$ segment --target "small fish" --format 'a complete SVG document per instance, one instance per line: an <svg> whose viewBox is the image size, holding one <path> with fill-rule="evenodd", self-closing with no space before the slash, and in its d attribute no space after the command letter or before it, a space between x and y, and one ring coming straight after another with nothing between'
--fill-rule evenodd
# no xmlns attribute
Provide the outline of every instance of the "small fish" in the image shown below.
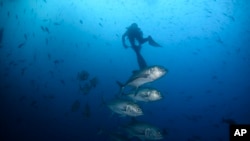
<svg viewBox="0 0 250 141"><path fill-rule="evenodd" d="M61 60L56 59L55 61L54 59L54 64L56 65L60 63L63 63L65 61L61 59Z"/></svg>
<svg viewBox="0 0 250 141"><path fill-rule="evenodd" d="M78 80L83 81L87 80L89 77L89 73L87 71L83 70L84 71L79 72L77 76Z"/></svg>
<svg viewBox="0 0 250 141"><path fill-rule="evenodd" d="M83 21L81 20L79 20L80 24L83 24Z"/></svg>
<svg viewBox="0 0 250 141"><path fill-rule="evenodd" d="M43 30L41 31L45 31L45 28L42 26L39 27Z"/></svg>
<svg viewBox="0 0 250 141"><path fill-rule="evenodd" d="M25 41L26 40L28 39L27 34L24 34Z"/></svg>
<svg viewBox="0 0 250 141"><path fill-rule="evenodd" d="M18 48L22 48L25 44L26 43L20 43L18 46Z"/></svg>
<svg viewBox="0 0 250 141"><path fill-rule="evenodd" d="M232 21L233 21L234 23L235 19L232 15L229 15L225 13L222 14L227 17Z"/></svg>
<svg viewBox="0 0 250 141"><path fill-rule="evenodd" d="M48 33L50 33L48 28L46 27L45 26L45 31Z"/></svg>

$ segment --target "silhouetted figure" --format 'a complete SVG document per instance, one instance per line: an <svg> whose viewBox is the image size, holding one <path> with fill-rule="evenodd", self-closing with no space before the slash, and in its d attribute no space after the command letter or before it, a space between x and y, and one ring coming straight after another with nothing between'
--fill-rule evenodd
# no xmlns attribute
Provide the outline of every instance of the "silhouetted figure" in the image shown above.
<svg viewBox="0 0 250 141"><path fill-rule="evenodd" d="M143 33L140 29L136 23L131 24L131 26L127 27L127 31L123 34L122 38L122 42L124 47L126 48L130 47L125 43L125 40L126 36L129 40L130 44L132 48L135 52L137 56L137 59L140 69L147 67L146 61L144 59L140 52L142 46L140 46L146 42L147 42L152 46L157 47L161 47L160 45L153 40L151 36L146 37L148 38L143 38Z"/></svg>

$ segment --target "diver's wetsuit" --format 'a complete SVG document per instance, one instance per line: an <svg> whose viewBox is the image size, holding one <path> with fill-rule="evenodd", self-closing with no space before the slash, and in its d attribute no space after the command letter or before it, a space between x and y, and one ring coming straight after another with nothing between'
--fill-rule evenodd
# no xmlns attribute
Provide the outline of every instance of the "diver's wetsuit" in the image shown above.
<svg viewBox="0 0 250 141"><path fill-rule="evenodd" d="M126 48L128 47L125 42L125 37L127 36L131 45L132 48L135 52L137 56L137 59L140 69L142 69L146 67L147 67L146 61L145 61L140 52L141 46L141 45L149 40L150 36L147 38L143 38L143 34L141 30L138 27L136 23L134 23L129 27L128 27L126 32L123 34L122 39L123 46ZM138 45L136 45L136 40L138 43Z"/></svg>
<svg viewBox="0 0 250 141"><path fill-rule="evenodd" d="M146 42L147 42L152 46L157 47L161 47L161 45L160 45L153 40L151 36L146 37L148 38L143 38L143 34L142 32L136 23L134 23L130 25L132 26L127 27L127 31L123 34L122 39L123 46L126 48L128 48L128 47L125 42L125 37L127 36L131 45L131 46L135 52L136 53L138 62L140 69L145 69L143 68L147 67L146 61L145 61L140 52L141 46L143 44ZM137 44L135 43L138 42Z"/></svg>

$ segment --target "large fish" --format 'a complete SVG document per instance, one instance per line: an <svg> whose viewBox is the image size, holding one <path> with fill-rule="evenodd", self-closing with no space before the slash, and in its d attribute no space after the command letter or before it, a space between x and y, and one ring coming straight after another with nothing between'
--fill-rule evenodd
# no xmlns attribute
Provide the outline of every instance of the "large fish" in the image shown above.
<svg viewBox="0 0 250 141"><path fill-rule="evenodd" d="M131 86L135 88L136 90L142 85L147 83L152 82L164 76L168 71L167 69L161 66L155 65L156 66L151 66L141 70L137 71L135 71L131 77L128 80L125 84L123 84L117 81L117 83L120 87L120 93L122 93L124 88L127 86Z"/></svg>
<svg viewBox="0 0 250 141"><path fill-rule="evenodd" d="M105 103L108 107L109 109L115 113L119 114L121 116L130 116L134 117L143 115L142 108L141 110L140 106L135 103L132 102L127 100L121 99L115 99L107 103Z"/></svg>
<svg viewBox="0 0 250 141"><path fill-rule="evenodd" d="M150 124L141 122L134 122L124 127L125 130L128 135L128 136L132 137L136 137L139 138L139 139L144 141L145 140L159 140L163 139L163 135L161 130L158 128Z"/></svg>
<svg viewBox="0 0 250 141"><path fill-rule="evenodd" d="M140 101L146 102L155 101L159 100L163 98L161 94L157 89L151 88L139 88L137 91L133 91L125 95L127 97L133 101L135 102ZM137 93L136 95L134 94Z"/></svg>

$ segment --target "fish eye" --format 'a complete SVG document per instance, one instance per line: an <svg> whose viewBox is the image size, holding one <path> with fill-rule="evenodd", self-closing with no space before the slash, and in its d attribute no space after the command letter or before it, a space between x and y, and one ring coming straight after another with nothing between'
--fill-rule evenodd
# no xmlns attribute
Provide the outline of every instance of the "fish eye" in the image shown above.
<svg viewBox="0 0 250 141"><path fill-rule="evenodd" d="M138 107L137 106L137 111L141 113L142 113L142 109Z"/></svg>
<svg viewBox="0 0 250 141"><path fill-rule="evenodd" d="M136 109L137 111L141 111L141 110L138 106Z"/></svg>

